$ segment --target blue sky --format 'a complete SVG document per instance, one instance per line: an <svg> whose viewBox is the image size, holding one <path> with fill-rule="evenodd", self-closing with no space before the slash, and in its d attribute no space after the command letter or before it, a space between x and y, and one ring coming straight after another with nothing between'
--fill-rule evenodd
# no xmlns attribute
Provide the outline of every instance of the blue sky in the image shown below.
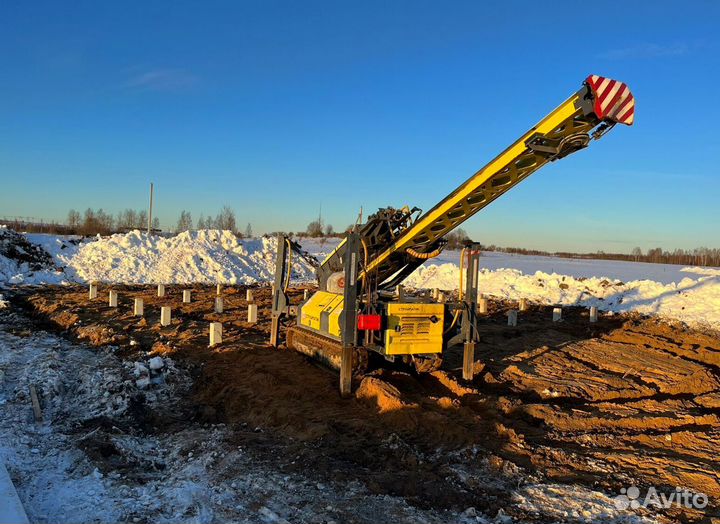
<svg viewBox="0 0 720 524"><path fill-rule="evenodd" d="M225 204L235 208L239 224L252 223L255 231L300 230L322 210L324 219L339 229L353 222L361 204L367 211L386 205L431 207L577 89L590 72L628 82L637 99L636 126L617 128L590 148L541 170L463 225L473 238L484 243L556 250L628 252L631 248L718 246L720 178L716 159L720 143L716 129L720 114L714 93L720 83L719 3L713 2L502 2L430 2L417 0L385 2L4 2L0 12L0 214L64 220L69 208L101 207L110 212L146 206L149 181L156 184L157 208L162 225L172 228L181 209L214 214Z"/></svg>

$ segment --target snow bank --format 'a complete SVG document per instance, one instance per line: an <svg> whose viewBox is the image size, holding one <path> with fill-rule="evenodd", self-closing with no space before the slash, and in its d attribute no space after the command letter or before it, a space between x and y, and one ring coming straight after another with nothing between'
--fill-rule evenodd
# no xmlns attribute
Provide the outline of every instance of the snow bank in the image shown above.
<svg viewBox="0 0 720 524"><path fill-rule="evenodd" d="M149 283L207 283L246 284L269 281L273 278L275 269L276 239L270 238L239 240L231 231L203 230L182 233L169 238L147 235L138 231L122 234L118 234L81 245L75 253L56 255L65 264L67 276L76 281L94 281L144 284ZM304 261L294 259L292 278L297 281L307 281L313 278L313 268Z"/></svg>
<svg viewBox="0 0 720 524"><path fill-rule="evenodd" d="M533 274L525 274L515 269L500 269L491 271L481 270L479 288L483 294L514 300L524 297L531 301L543 304L594 306L603 311L624 312L632 311L680 320L692 325L707 326L715 329L720 328L720 276L705 276L697 279L685 278L677 283L663 284L649 280L638 280L625 283L597 277L589 278L577 278L554 273L550 274L539 271ZM422 266L407 279L406 286L416 288L437 288L445 290L456 290L459 284L459 266L448 264Z"/></svg>
<svg viewBox="0 0 720 524"><path fill-rule="evenodd" d="M276 238L269 238L240 240L231 231L209 230L185 232L169 238L150 236L137 230L126 234L118 234L103 238L81 240L77 237L60 237L49 235L27 235L27 239L46 250L57 267L36 271L17 261L0 255L0 283L19 284L35 284L96 281L112 283L139 284L163 283L172 284L201 283L248 284L271 281L275 271ZM292 279L298 283L314 279L314 270L308 263L294 257Z"/></svg>
<svg viewBox="0 0 720 524"><path fill-rule="evenodd" d="M0 309L8 308L9 304L8 302L4 300L4 298L2 294L0 294Z"/></svg>
<svg viewBox="0 0 720 524"><path fill-rule="evenodd" d="M720 276L720 269L705 267L685 267L681 269L682 272L698 274L699 275L716 276Z"/></svg>

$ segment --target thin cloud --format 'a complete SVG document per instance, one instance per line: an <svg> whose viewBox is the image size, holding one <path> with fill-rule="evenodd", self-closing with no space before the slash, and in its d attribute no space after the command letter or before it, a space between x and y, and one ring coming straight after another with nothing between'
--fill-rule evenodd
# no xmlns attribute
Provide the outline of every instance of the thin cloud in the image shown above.
<svg viewBox="0 0 720 524"><path fill-rule="evenodd" d="M672 43L674 44L663 45L648 43L643 43L636 45L607 51L598 55L598 58L610 60L637 59L644 59L682 56L688 54L691 50L691 46L685 42Z"/></svg>
<svg viewBox="0 0 720 524"><path fill-rule="evenodd" d="M186 70L182 69L154 69L137 74L125 82L124 87L134 90L143 91L176 91L190 88L198 84L198 78Z"/></svg>

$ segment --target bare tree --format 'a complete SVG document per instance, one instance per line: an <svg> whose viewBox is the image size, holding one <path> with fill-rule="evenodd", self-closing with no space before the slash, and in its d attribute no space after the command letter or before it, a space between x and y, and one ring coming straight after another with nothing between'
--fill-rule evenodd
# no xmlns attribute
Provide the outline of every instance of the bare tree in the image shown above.
<svg viewBox="0 0 720 524"><path fill-rule="evenodd" d="M118 214L116 225L117 229L121 230L125 230L134 229L138 227L137 220L137 211L130 209L126 209Z"/></svg>
<svg viewBox="0 0 720 524"><path fill-rule="evenodd" d="M463 247L465 243L470 241L470 238L464 229L459 228L445 236L448 242L447 247L450 249L457 249Z"/></svg>
<svg viewBox="0 0 720 524"><path fill-rule="evenodd" d="M245 230L244 234L245 238L250 238L253 236L253 232L252 227L250 223L248 223L245 229Z"/></svg>
<svg viewBox="0 0 720 524"><path fill-rule="evenodd" d="M96 213L96 217L100 225L101 230L99 232L102 234L107 234L111 233L114 229L114 220L112 215L105 212L101 207Z"/></svg>
<svg viewBox="0 0 720 524"><path fill-rule="evenodd" d="M81 234L88 235L101 234L105 235L111 233L114 228L114 221L112 216L104 212L103 209L95 210L89 208L85 211L82 223L79 229Z"/></svg>
<svg viewBox="0 0 720 524"><path fill-rule="evenodd" d="M77 231L80 225L81 221L81 217L79 212L73 209L71 209L68 213L67 223L68 227L72 229L73 231Z"/></svg>
<svg viewBox="0 0 720 524"><path fill-rule="evenodd" d="M309 237L313 237L314 238L323 236L323 231L322 224L320 220L314 220L308 224L307 228L306 233Z"/></svg>
<svg viewBox="0 0 720 524"><path fill-rule="evenodd" d="M639 261L643 254L642 255L642 250L640 247L636 247L632 250L631 254L636 262Z"/></svg>
<svg viewBox="0 0 720 524"><path fill-rule="evenodd" d="M332 225L331 224L327 224L325 227L325 236L332 236L334 233L334 229Z"/></svg>
<svg viewBox="0 0 720 524"><path fill-rule="evenodd" d="M146 210L141 210L136 213L135 222L133 228L142 230L147 227L148 217Z"/></svg>
<svg viewBox="0 0 720 524"><path fill-rule="evenodd" d="M236 232L237 228L235 215L233 210L227 206L223 206L223 207L217 216L215 226L218 229L231 231Z"/></svg>
<svg viewBox="0 0 720 524"><path fill-rule="evenodd" d="M192 220L191 213L187 211L182 210L179 217L176 229L176 232L180 233L180 232L192 230Z"/></svg>
<svg viewBox="0 0 720 524"><path fill-rule="evenodd" d="M662 248L657 248L648 250L647 256L650 262L658 263L662 261L663 253Z"/></svg>

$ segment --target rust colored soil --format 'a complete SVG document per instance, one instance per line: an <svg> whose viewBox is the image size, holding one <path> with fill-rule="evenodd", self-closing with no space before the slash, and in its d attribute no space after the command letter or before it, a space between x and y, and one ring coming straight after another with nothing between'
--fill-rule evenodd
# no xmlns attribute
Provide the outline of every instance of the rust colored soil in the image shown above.
<svg viewBox="0 0 720 524"><path fill-rule="evenodd" d="M439 488L445 475L442 454L479 447L493 461L513 463L557 481L597 486L615 493L632 483L670 489L680 486L708 494L713 505L706 513L720 516L720 341L715 337L652 319L629 316L604 317L590 325L585 310L566 308L563 322L551 323L551 308L535 307L520 314L518 327L507 327L504 312L510 306L495 301L482 322L476 369L483 371L469 384L460 381L461 349L449 352L441 371L419 376L402 369L376 369L354 383L355 398L346 401L338 398L336 374L290 350L269 348L269 289L254 288L259 308L259 324L247 324L245 289L224 289L225 312L213 313L214 288L194 286L192 304L181 304L181 288L168 288L168 297L157 298L154 288L113 286L120 293L119 308L107 307L106 290L90 303L85 287L49 287L26 292L24 301L37 318L93 345L116 344L128 359L149 352L171 357L198 370L191 404L197 417L265 432L264 444L280 452L288 470L306 468L328 477L354 475L375 492L403 495L414 504L441 507L471 505L492 510L494 497L483 503L458 490ZM208 349L208 322L222 321L224 344ZM700 512L672 510L668 518L695 522L704 517ZM172 326L159 327L159 306L173 306ZM133 297L144 297L146 317L141 320L131 315ZM292 289L291 296L297 303L303 289ZM392 443L399 439L417 451Z"/></svg>

